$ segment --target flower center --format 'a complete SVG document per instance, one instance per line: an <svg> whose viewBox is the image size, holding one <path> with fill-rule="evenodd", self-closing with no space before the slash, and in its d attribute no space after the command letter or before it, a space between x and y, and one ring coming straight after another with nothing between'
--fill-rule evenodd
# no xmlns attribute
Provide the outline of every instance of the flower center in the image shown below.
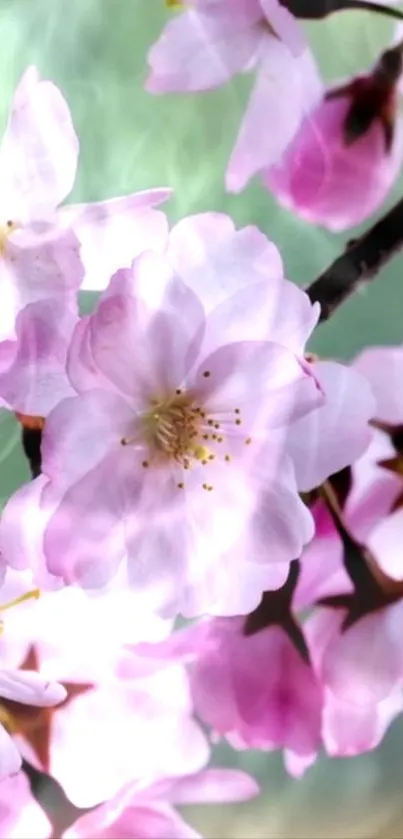
<svg viewBox="0 0 403 839"><path fill-rule="evenodd" d="M173 397L168 401L155 402L144 418L144 429L146 438L151 448L155 450L163 456L176 461L186 468L190 467L189 457L201 462L214 459L214 455L205 444L212 436L204 431L204 425L206 418L206 414L201 407L196 405L194 400L190 394L183 393L178 389Z"/></svg>
<svg viewBox="0 0 403 839"><path fill-rule="evenodd" d="M144 469L156 464L165 465L173 461L187 471L197 465L205 466L220 457L228 464L233 457L226 450L225 442L230 434L242 425L241 410L237 408L225 413L220 419L211 415L199 404L195 394L178 388L172 396L167 398L150 400L150 407L141 418L139 431L131 438L123 438L120 444L125 445L147 443L148 457L141 463ZM203 489L210 491L214 488L208 483L202 483ZM247 436L242 442L248 445L253 441ZM185 483L181 482L176 485L181 489L185 487ZM209 376L211 372L205 371L204 376Z"/></svg>
<svg viewBox="0 0 403 839"><path fill-rule="evenodd" d="M0 225L0 255L3 256L5 252L8 239L11 234L18 228L18 224L9 219L5 224Z"/></svg>

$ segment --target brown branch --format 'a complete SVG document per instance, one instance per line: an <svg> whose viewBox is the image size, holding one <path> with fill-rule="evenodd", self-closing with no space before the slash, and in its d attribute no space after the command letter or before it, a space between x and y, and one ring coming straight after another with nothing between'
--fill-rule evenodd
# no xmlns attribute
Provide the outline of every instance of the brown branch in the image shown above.
<svg viewBox="0 0 403 839"><path fill-rule="evenodd" d="M351 242L344 253L335 260L313 283L305 289L311 301L320 303L321 307L320 322L329 319L336 309L363 284L367 283L377 275L383 266L397 254L403 247L403 199L401 199L388 213L359 238Z"/></svg>
<svg viewBox="0 0 403 839"><path fill-rule="evenodd" d="M280 4L286 7L296 17L309 20L320 20L333 13L347 10L368 11L391 17L397 19L402 19L403 15L400 10L369 0L280 0Z"/></svg>

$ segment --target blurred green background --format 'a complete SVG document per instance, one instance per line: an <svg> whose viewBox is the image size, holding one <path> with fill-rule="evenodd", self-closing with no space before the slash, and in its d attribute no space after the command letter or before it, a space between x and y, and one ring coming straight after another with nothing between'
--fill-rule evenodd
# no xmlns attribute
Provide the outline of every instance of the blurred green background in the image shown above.
<svg viewBox="0 0 403 839"><path fill-rule="evenodd" d="M36 63L42 75L55 81L68 99L81 143L80 165L72 201L92 200L156 186L172 186L176 194L166 209L172 222L187 214L211 209L229 212L238 224L256 223L281 249L288 277L301 285L311 281L339 252L352 231L342 238L311 227L278 208L256 180L240 197L224 194L223 175L252 79L238 79L226 87L206 94L153 97L143 91L148 46L156 39L169 15L162 0L0 0L0 123L4 125L13 91L27 64ZM241 754L237 762L254 773L263 783L263 796L249 805L193 808L191 821L209 837L350 837L403 837L403 722L396 722L379 750L355 760L330 760L323 757L301 781L290 780L283 769L281 755ZM352 298L332 320L317 331L311 347L322 355L348 359L365 344L402 342L403 338L403 291L401 259L396 259L370 288ZM365 68L388 42L393 28L389 20L364 12L348 12L307 27L316 56L327 79L345 76ZM3 502L28 476L14 420L3 415L0 421L1 470L0 495ZM217 749L217 761L232 765L236 757L225 746ZM388 203L402 192L400 180ZM88 295L83 302L85 309L92 303Z"/></svg>

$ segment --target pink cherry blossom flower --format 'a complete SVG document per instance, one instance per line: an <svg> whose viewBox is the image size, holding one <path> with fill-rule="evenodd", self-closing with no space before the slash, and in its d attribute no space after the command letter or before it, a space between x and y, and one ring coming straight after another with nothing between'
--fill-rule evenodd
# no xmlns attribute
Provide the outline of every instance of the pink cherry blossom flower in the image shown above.
<svg viewBox="0 0 403 839"><path fill-rule="evenodd" d="M329 607L317 610L305 627L317 674L325 689L323 736L325 745L330 754L356 754L378 745L391 721L402 711L403 659L400 641L403 625L403 563L400 547L403 535L402 499L401 438L403 407L398 383L403 369L403 353L401 347L367 348L355 361L353 366L371 382L376 401L373 414L377 424L370 447L352 468L352 484L343 509L344 524L355 543L345 545L322 501L315 509L316 536L302 556L302 571L295 597L295 607L307 607L324 598Z"/></svg>
<svg viewBox="0 0 403 839"><path fill-rule="evenodd" d="M321 741L322 688L311 667L301 656L281 626L272 626L250 635L245 635L245 618L211 619L183 631L156 645L143 644L133 649L134 655L152 656L163 667L179 658L187 662L195 712L218 736L226 738L234 748L265 750L284 749L286 766L293 775L300 776L315 760Z"/></svg>
<svg viewBox="0 0 403 839"><path fill-rule="evenodd" d="M0 148L0 269L2 293L2 304L0 320L0 340L15 338L16 315L29 303L49 299L76 307L76 292L87 274L87 284L98 288L106 284L105 272L129 263L141 249L163 239L166 234L166 221L160 213L153 214L152 207L169 197L170 190L155 190L91 205L84 205L57 210L72 189L76 171L79 146L68 106L62 94L52 82L41 79L35 67L28 67L15 92L8 123ZM89 257L89 241L94 241L96 229L101 240ZM93 277L96 265L100 271L98 281ZM80 255L80 240L84 258L85 272ZM130 232L130 245L122 245ZM123 263L119 262L118 251L122 253Z"/></svg>
<svg viewBox="0 0 403 839"><path fill-rule="evenodd" d="M130 270L116 273L94 316L83 318L76 329L69 354L68 374L78 396L63 402L47 420L43 443L43 477L16 493L4 510L0 533L5 559L15 568L46 566L52 575L93 588L106 584L123 566L130 585L148 595L154 606L193 615L204 611L224 615L246 613L258 605L263 589L281 587L287 575L289 561L297 556L312 534L309 515L295 489L311 488L324 479L324 466L315 449L334 438L335 455L324 460L330 471L349 463L367 444L367 421L373 409L367 383L338 365L317 368L325 386L328 404L324 411L314 366L303 360L304 346L319 314L303 292L284 279L278 250L254 227L235 232L231 219L217 214L205 214L179 222L171 232L165 259L145 253ZM298 422L315 408L319 418L308 428ZM298 434L302 441L309 472L302 470ZM362 398L348 409L353 388ZM337 454L339 440L343 439L342 454ZM72 523L80 516L79 531Z"/></svg>
<svg viewBox="0 0 403 839"><path fill-rule="evenodd" d="M360 223L370 216L382 203L395 182L403 161L403 120L397 109L397 84L401 71L401 49L386 51L372 72L334 86L324 93L323 98L304 120L282 159L265 172L263 182L276 196L281 203L308 221L338 232Z"/></svg>
<svg viewBox="0 0 403 839"><path fill-rule="evenodd" d="M17 773L21 766L21 758L18 750L9 733L9 716L7 710L7 703L25 708L30 707L37 709L48 709L64 701L66 694L65 688L54 680L50 679L28 667L22 672L12 665L0 651L1 660L0 677L0 780ZM13 606L18 606L27 599L31 597L31 592L24 593L18 597L0 606L0 611L4 611ZM5 594L5 590L3 585L1 594ZM0 627L4 630L3 620Z"/></svg>
<svg viewBox="0 0 403 839"><path fill-rule="evenodd" d="M135 834L138 839L182 839L200 839L200 835L191 828L173 808L173 804L182 805L192 803L241 801L249 799L258 793L257 784L247 775L241 771L220 769L206 769L197 774L174 779L170 778L161 779L150 785L130 784L119 792L113 799L81 817L63 833L63 839L90 839L95 836L99 839L106 839L112 835L117 839L124 839Z"/></svg>
<svg viewBox="0 0 403 839"><path fill-rule="evenodd" d="M81 320L70 347L68 372L77 396L61 403L47 419L43 441L43 472L46 479L40 499L41 511L52 510L45 532L44 549L49 572L65 580L96 589L112 579L121 563L125 560L130 586L153 594L158 608L198 614L207 598L209 607L222 607L228 575L250 578L250 586L240 586L236 601L242 611L259 601L267 564L283 563L282 580L288 564L312 536L310 517L296 491L293 467L284 449L290 425L321 402L321 392L300 350L318 315L303 293L277 275L278 253L257 230L233 235L219 261L213 240L211 262L198 267L187 264L184 250L183 274L205 276L207 289L197 280L199 298L179 276L175 264L181 257L182 236L175 230L166 260L148 252L136 260L132 271L118 272L93 315ZM223 301L206 313L214 271L228 259L227 272L213 293ZM244 258L231 278L234 256L244 247ZM37 489L24 491L25 502ZM80 529L76 530L75 517L80 516Z"/></svg>
<svg viewBox="0 0 403 839"><path fill-rule="evenodd" d="M12 741L6 733L18 769L21 755L34 767L51 775L59 782L72 803L79 807L91 807L115 795L122 786L134 780L151 782L161 776L175 776L199 771L208 760L209 747L198 725L192 718L192 705L187 678L181 663L169 670L145 674L143 668L132 668L129 678L122 680L117 672L124 642L132 644L146 638L157 641L165 636L170 627L145 610L133 593L123 590L90 600L79 588L43 593L36 604L25 603L8 614L10 618L0 639L0 652L4 666L4 686L0 684L2 719L13 735ZM43 712L32 707L43 699L37 687L37 698L33 688L37 684L54 686L54 678L61 682L57 687L63 700L55 710ZM25 576L10 572L2 591L8 595L19 591Z"/></svg>
<svg viewBox="0 0 403 839"><path fill-rule="evenodd" d="M256 69L257 78L227 170L226 181L228 190L239 192L256 172L277 161L293 137L303 117L319 99L321 89L316 68L299 24L282 4L275 0L192 0L184 11L174 16L150 51L148 58L151 71L145 87L152 93L180 91L201 91L224 84L237 73Z"/></svg>

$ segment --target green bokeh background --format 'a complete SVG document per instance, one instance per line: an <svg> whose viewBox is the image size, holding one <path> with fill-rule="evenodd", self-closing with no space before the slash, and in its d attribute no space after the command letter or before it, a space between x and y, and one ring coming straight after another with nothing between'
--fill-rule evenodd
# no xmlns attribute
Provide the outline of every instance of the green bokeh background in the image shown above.
<svg viewBox="0 0 403 839"><path fill-rule="evenodd" d="M147 51L169 16L162 0L0 0L0 121L4 125L13 91L27 64L36 63L42 75L57 82L69 102L81 143L79 171L71 201L87 201L157 186L172 186L176 193L166 209L172 222L187 214L211 209L229 212L238 225L256 223L280 248L289 278L302 285L311 280L340 252L344 241L353 235L337 236L308 226L277 206L255 180L241 196L225 195L223 175L252 79L244 77L219 90L197 96L183 95L154 97L143 92ZM264 792L259 801L240 806L194 808L191 813L192 822L209 837L339 837L403 837L402 773L403 767L403 722L395 723L379 751L355 760L322 760L299 782L290 779L285 773L280 755L240 754L238 763L255 773L262 782ZM311 348L326 356L348 358L366 344L400 342L403 338L403 302L402 259L396 259L370 288L351 299L329 324L319 327ZM392 27L388 20L365 12L350 12L307 27L323 73L329 79L348 75L363 68L374 60L391 35ZM28 477L14 421L3 415L0 422L0 496L2 501ZM230 750L220 746L216 760L231 765L235 759ZM400 180L388 203L402 192ZM85 308L92 304L89 294L82 300Z"/></svg>

